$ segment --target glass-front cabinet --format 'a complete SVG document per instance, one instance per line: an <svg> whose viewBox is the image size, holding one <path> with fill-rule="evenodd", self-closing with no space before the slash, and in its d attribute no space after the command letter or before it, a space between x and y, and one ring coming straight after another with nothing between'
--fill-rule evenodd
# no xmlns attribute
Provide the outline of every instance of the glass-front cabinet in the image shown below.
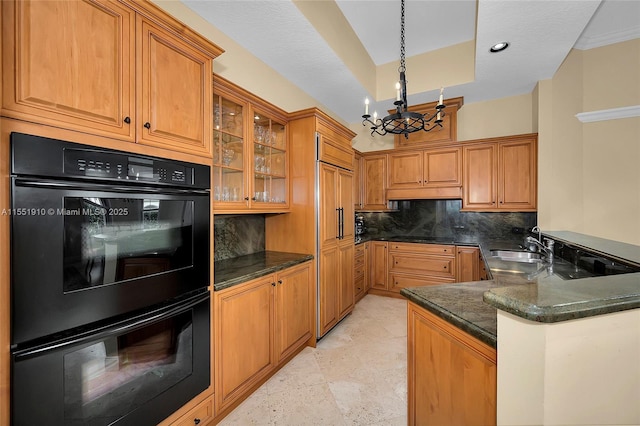
<svg viewBox="0 0 640 426"><path fill-rule="evenodd" d="M286 127L284 123L269 118L266 113L255 110L253 116L254 120L253 131L253 189L252 200L256 203L266 203L274 205L285 205L287 200L287 176Z"/></svg>
<svg viewBox="0 0 640 426"><path fill-rule="evenodd" d="M214 211L219 213L244 212L265 212L288 211L289 204L288 162L286 113L216 75L214 82L214 122L213 139L214 147L212 177L212 192Z"/></svg>

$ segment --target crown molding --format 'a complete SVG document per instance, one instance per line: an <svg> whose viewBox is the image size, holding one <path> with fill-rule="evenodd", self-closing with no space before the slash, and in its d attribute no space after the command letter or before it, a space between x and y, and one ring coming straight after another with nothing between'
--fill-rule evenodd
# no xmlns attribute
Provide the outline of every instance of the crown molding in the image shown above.
<svg viewBox="0 0 640 426"><path fill-rule="evenodd" d="M623 30L610 32L599 36L586 37L584 36L579 39L573 47L580 50L588 50L593 48L600 47L625 41L631 40L636 38L640 38L640 26Z"/></svg>
<svg viewBox="0 0 640 426"><path fill-rule="evenodd" d="M635 117L640 117L640 105L633 106L623 107L587 112L584 112L576 114L577 119L583 123L592 122L603 121Z"/></svg>

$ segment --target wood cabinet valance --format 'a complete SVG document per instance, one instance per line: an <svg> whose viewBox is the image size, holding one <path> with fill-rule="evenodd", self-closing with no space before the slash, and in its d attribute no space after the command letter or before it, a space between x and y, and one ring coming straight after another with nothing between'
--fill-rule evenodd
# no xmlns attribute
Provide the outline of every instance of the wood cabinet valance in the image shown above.
<svg viewBox="0 0 640 426"><path fill-rule="evenodd" d="M395 148L418 147L425 147L437 144L457 141L457 111L463 106L464 97L458 97L443 100L445 107L442 128L437 129L427 132L422 131L409 134L408 137L401 135L396 135L394 139ZM414 112L418 112L422 114L436 112L435 107L438 102L433 102L410 106L408 110ZM390 110L389 113L394 113L396 110Z"/></svg>

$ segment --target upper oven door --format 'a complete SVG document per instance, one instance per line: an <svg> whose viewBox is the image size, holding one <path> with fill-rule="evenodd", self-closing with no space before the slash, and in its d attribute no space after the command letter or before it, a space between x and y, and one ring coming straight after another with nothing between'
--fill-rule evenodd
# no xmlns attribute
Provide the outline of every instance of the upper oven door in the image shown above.
<svg viewBox="0 0 640 426"><path fill-rule="evenodd" d="M110 185L84 182L40 180L12 177L11 259L12 307L12 343L16 344L143 308L209 285L209 191Z"/></svg>

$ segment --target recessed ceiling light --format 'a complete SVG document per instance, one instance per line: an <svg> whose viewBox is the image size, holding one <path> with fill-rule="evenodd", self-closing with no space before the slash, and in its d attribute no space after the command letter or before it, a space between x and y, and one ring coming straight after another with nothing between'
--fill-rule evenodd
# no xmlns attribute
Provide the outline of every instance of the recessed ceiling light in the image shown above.
<svg viewBox="0 0 640 426"><path fill-rule="evenodd" d="M509 45L509 43L505 41L506 42L501 42L494 45L489 49L490 52L495 53L505 50Z"/></svg>

